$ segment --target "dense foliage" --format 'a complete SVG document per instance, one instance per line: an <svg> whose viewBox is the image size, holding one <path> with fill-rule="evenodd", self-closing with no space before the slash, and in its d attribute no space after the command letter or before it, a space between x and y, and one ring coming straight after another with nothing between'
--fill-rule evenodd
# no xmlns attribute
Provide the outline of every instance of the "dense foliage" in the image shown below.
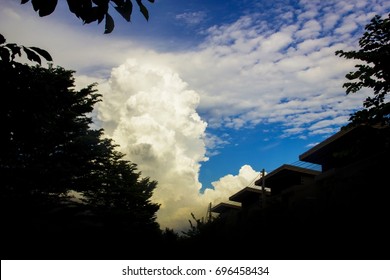
<svg viewBox="0 0 390 280"><path fill-rule="evenodd" d="M373 17L370 23L366 25L365 32L359 41L360 50L354 51L348 51L338 50L335 54L348 59L353 59L360 60L364 63L355 65L357 70L349 73L345 76L351 82L347 82L342 86L346 88L346 94L355 93L364 88L368 88L373 90L373 97L367 97L363 104L364 109L353 114L350 119L353 125L358 124L389 124L390 118L390 103L386 100L386 96L390 90L390 13L387 18L383 19L377 15Z"/></svg>

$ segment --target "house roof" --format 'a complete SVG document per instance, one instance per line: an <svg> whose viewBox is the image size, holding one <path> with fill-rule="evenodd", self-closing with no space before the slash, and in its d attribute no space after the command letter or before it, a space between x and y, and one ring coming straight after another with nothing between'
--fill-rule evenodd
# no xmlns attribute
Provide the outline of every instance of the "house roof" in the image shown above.
<svg viewBox="0 0 390 280"><path fill-rule="evenodd" d="M299 156L299 160L318 164L325 165L333 161L333 154L335 151L339 151L346 147L350 147L359 139L360 139L362 134L367 133L369 134L374 128L370 126L361 125L354 127L341 130L310 149Z"/></svg>
<svg viewBox="0 0 390 280"><path fill-rule="evenodd" d="M287 164L284 164L271 172L264 176L266 188L270 188L280 186L288 186L295 182L292 180L292 176L297 175L302 175L315 176L321 173L320 171L305 168ZM261 186L263 182L263 178L258 179L260 180L255 181L255 185Z"/></svg>
<svg viewBox="0 0 390 280"><path fill-rule="evenodd" d="M228 211L235 210L240 210L241 208L241 206L236 204L222 202L211 208L211 212L220 213L224 213Z"/></svg>
<svg viewBox="0 0 390 280"><path fill-rule="evenodd" d="M262 190L259 188L250 187L246 187L229 197L229 200L239 202L241 202L251 196L256 195L260 196L262 194ZM269 193L269 190L266 189L266 192Z"/></svg>

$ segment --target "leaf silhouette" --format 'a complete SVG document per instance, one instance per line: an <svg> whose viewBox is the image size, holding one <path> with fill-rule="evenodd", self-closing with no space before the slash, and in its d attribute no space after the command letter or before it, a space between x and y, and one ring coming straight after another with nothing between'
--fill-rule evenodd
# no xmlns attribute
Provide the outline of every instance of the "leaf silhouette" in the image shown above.
<svg viewBox="0 0 390 280"><path fill-rule="evenodd" d="M112 17L107 13L106 12L106 17L105 30L104 34L106 34L111 33L114 28L115 24L114 26L114 21Z"/></svg>
<svg viewBox="0 0 390 280"><path fill-rule="evenodd" d="M28 48L24 47L23 48L23 49L25 52L27 56L27 57L30 61L34 61L39 63L40 64L41 64L41 60L38 54L33 51Z"/></svg>
<svg viewBox="0 0 390 280"><path fill-rule="evenodd" d="M43 57L48 61L53 61L52 57L51 56L47 51L37 47L30 47L30 49L31 49Z"/></svg>

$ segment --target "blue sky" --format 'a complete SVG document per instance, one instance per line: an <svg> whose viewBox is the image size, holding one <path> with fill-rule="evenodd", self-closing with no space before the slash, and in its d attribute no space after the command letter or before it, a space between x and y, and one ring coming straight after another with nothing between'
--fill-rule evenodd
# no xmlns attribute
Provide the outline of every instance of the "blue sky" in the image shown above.
<svg viewBox="0 0 390 280"><path fill-rule="evenodd" d="M361 106L368 92L347 96L342 86L345 81L345 74L354 70L355 62L334 56L335 51L356 49L365 26L375 14L386 15L390 10L390 2L382 0L315 1L304 0L248 1L195 0L191 1L156 0L154 4L144 1L151 15L148 23L134 6L131 24L112 12L115 22L115 30L110 34L104 34L104 24L82 25L81 21L68 11L66 3L61 0L54 14L40 19L29 3L20 6L19 1L0 0L0 31L9 42L44 48L52 54L55 64L74 71L78 88L96 82L103 99L94 112L95 126L104 128L107 135L115 140L129 159L137 164L142 174L159 181L153 200L162 204L157 219L163 227L180 228L185 227L192 211L199 217L205 214L209 202L216 203L226 200L229 196L252 182L263 168L269 172L283 164L297 161L299 155L339 130L348 120L350 114Z"/></svg>

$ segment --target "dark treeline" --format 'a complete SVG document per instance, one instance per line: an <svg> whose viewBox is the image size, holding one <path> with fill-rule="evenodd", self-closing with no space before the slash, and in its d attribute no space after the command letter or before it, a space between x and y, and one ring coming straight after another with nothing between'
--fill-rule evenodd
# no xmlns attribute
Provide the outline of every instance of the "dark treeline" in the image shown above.
<svg viewBox="0 0 390 280"><path fill-rule="evenodd" d="M72 257L87 256L103 256L98 252L114 250L122 241L127 249L136 244L151 244L161 236L159 226L155 220L159 205L149 201L158 182L141 176L136 164L123 159L123 154L117 152L112 140L104 137L103 130L95 130L90 127L92 120L90 115L95 104L100 101L100 96L91 85L78 91L74 90L73 72L59 67L50 67L32 66L15 62L15 55L24 50L31 61L40 62L40 55L51 58L38 48L28 48L6 43L2 36L0 71L2 82L2 96L0 106L1 135L0 156L1 199L3 238L2 254L6 257L34 258L36 254L48 257L61 257L64 251L73 252Z"/></svg>

